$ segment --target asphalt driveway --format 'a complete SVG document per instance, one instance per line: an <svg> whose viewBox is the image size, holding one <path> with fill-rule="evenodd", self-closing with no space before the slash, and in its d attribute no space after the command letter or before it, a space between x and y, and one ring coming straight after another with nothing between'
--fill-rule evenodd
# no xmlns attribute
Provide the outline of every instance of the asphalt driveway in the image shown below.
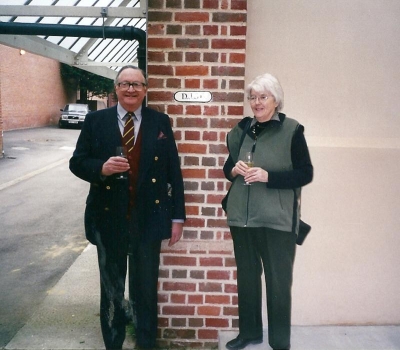
<svg viewBox="0 0 400 350"><path fill-rule="evenodd" d="M0 348L5 346L34 313L47 295L47 291L53 287L76 259L87 245L83 229L83 215L85 198L88 190L88 184L75 177L68 169L68 162L80 131L73 129L59 129L57 126L4 132L3 146L5 155L0 161Z"/></svg>

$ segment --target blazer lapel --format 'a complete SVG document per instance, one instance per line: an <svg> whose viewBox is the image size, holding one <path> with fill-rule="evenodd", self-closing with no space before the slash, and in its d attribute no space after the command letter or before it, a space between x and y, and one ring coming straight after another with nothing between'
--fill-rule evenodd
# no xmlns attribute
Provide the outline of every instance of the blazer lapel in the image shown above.
<svg viewBox="0 0 400 350"><path fill-rule="evenodd" d="M108 145L111 156L116 156L116 147L121 145L122 136L118 125L117 108L115 105L114 107L108 110L103 121L102 121L104 133L106 140L105 145Z"/></svg>

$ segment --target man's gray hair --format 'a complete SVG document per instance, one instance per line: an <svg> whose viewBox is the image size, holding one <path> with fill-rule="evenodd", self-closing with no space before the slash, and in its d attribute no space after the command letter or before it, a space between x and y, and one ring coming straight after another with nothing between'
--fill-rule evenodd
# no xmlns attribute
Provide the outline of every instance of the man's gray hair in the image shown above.
<svg viewBox="0 0 400 350"><path fill-rule="evenodd" d="M135 69L141 71L141 72L143 76L145 81L144 82L147 86L147 81L146 74L142 69L136 66L132 65L126 65L121 68L117 74L114 81L114 86L116 86L119 82L118 80L121 73L126 69Z"/></svg>

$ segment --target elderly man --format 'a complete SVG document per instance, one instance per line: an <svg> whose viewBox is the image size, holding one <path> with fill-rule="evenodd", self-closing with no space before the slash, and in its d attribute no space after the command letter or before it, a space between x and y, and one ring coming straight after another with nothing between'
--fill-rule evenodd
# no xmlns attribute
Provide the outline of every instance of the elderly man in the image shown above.
<svg viewBox="0 0 400 350"><path fill-rule="evenodd" d="M78 177L91 183L85 213L85 229L87 239L97 247L101 289L100 315L102 332L106 349L121 349L125 338L126 317L123 306L128 252L132 260L129 266L130 280L133 284L129 289L135 292L130 297L137 317L136 332L137 346L141 348L151 348L155 346L157 333L157 288L161 241L169 238L169 245L173 245L181 238L185 216L183 181L178 154L169 118L167 115L142 106L147 90L147 83L143 71L134 66L125 66L119 72L115 80L115 89L118 100L117 106L87 114L70 163L70 170ZM116 148L123 145L127 151L126 158L116 155Z"/></svg>

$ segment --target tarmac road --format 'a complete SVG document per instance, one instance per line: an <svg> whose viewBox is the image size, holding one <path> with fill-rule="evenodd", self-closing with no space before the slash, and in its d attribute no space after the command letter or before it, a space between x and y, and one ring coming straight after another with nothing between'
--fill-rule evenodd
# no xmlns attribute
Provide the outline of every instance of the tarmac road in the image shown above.
<svg viewBox="0 0 400 350"><path fill-rule="evenodd" d="M5 155L0 161L0 348L4 347L35 312L46 296L48 291L54 286L81 253L88 244L84 236L83 221L84 205L89 185L72 174L68 168L68 163L80 131L75 129L60 129L56 127L38 128L4 132L3 146Z"/></svg>

